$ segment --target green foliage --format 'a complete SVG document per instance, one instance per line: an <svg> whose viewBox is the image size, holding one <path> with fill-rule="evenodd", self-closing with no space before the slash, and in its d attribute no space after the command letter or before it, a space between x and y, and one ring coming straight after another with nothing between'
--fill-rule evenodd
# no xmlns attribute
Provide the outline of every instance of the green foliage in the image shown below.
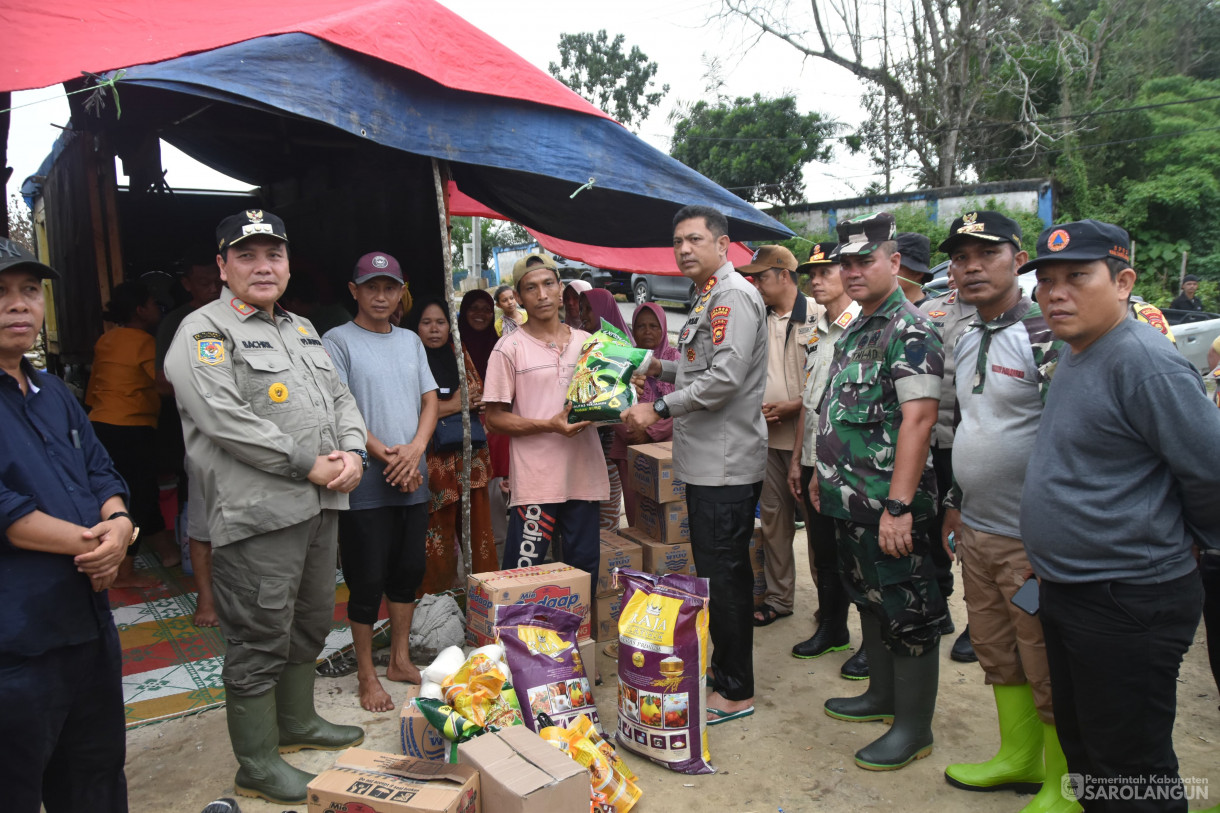
<svg viewBox="0 0 1220 813"><path fill-rule="evenodd" d="M483 218L480 223L481 249L480 268L490 267L494 247L506 247L531 242L534 238L521 226L514 222ZM464 267L464 244L472 240L472 217L452 217L450 233L454 268Z"/></svg>
<svg viewBox="0 0 1220 813"><path fill-rule="evenodd" d="M33 227L31 215L23 200L16 194L10 196L7 208L8 234L11 239L31 252L36 254Z"/></svg>
<svg viewBox="0 0 1220 813"><path fill-rule="evenodd" d="M653 81L659 67L635 45L628 54L624 52L625 36L619 33L611 41L603 28L597 33L561 34L559 43L560 63L549 63L549 72L553 76L628 127L641 123L669 90L667 83L657 90Z"/></svg>
<svg viewBox="0 0 1220 813"><path fill-rule="evenodd" d="M800 114L793 95L770 98L757 93L751 98L723 99L715 103L700 101L688 107L675 123L670 153L673 157L749 201L789 204L801 201L805 195L801 169L811 161L828 161L831 155L830 141L836 125L816 113Z"/></svg>

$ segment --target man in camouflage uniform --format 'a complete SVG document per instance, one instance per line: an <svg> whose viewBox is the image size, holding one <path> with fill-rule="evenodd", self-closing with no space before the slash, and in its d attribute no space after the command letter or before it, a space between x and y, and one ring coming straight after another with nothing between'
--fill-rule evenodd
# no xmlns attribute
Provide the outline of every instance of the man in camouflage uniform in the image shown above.
<svg viewBox="0 0 1220 813"><path fill-rule="evenodd" d="M896 282L901 260L895 249L893 215L882 212L839 224L839 257L846 292L861 305L861 313L838 341L819 417L816 468L818 510L835 518L840 568L850 596L861 610L862 635L869 659L870 687L862 697L829 699L824 706L829 716L854 721L894 720L887 734L856 752L856 764L868 770L894 770L930 754L938 675L939 627L948 611L929 554L936 508L936 484L928 453L932 428L935 424L943 369L943 344L924 316L906 300Z"/></svg>

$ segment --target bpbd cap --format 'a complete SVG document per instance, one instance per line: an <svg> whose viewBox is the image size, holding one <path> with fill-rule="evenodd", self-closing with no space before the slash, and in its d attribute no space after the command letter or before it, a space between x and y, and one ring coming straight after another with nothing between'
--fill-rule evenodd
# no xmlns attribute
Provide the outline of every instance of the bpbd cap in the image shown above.
<svg viewBox="0 0 1220 813"><path fill-rule="evenodd" d="M1050 227L1042 232L1038 239L1036 257L1021 267L1020 273L1024 273L1048 262L1064 261L1075 262L1089 262L1111 258L1130 264L1130 242L1128 233L1119 226L1091 219L1087 219Z"/></svg>

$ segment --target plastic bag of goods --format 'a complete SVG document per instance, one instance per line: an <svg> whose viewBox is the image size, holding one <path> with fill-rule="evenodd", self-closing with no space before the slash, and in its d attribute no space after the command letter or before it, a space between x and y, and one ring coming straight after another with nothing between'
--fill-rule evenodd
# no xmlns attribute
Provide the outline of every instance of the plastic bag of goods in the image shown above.
<svg viewBox="0 0 1220 813"><path fill-rule="evenodd" d="M628 569L616 569L617 583L625 588L619 620L619 643L618 666L619 683L617 745L677 772L693 774L714 773L707 744L704 699L709 644L708 623L708 580L681 574L652 575Z"/></svg>
<svg viewBox="0 0 1220 813"><path fill-rule="evenodd" d="M636 778L617 755L612 746L599 736L590 719L581 714L566 730L554 725L540 727L539 735L586 769L590 775L591 813L628 813L643 794L635 783ZM544 712L542 721L550 722Z"/></svg>
<svg viewBox="0 0 1220 813"><path fill-rule="evenodd" d="M441 684L443 701L420 697L416 702L416 706L428 721L449 741L460 743L486 732L522 724L523 720L515 690L508 680L504 665L484 649L471 654L456 672L444 678Z"/></svg>
<svg viewBox="0 0 1220 813"><path fill-rule="evenodd" d="M496 630L498 643L503 647L511 679L520 699L524 700L523 715L526 727L538 732L538 713L547 713L557 726L566 728L572 720L583 713L597 724L599 719L592 692L592 683L581 659L577 643L577 634L581 619L579 615L557 608L536 604L517 604L496 607Z"/></svg>
<svg viewBox="0 0 1220 813"><path fill-rule="evenodd" d="M568 419L569 423L589 421L605 424L619 423L622 412L637 403L637 394L629 379L639 369L647 369L651 362L652 351L633 347L625 334L603 319L599 328L583 346L566 396L572 407Z"/></svg>

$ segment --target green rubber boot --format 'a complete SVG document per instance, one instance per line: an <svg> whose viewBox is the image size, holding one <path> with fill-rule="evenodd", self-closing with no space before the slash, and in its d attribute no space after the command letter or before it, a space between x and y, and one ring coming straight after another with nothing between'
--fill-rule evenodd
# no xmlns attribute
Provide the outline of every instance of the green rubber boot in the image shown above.
<svg viewBox="0 0 1220 813"><path fill-rule="evenodd" d="M1037 793L1042 786L1044 774L1043 765L1044 727L1038 716L1030 684L1012 686L993 685L1000 732L1000 748L991 760L982 763L954 764L947 767L944 773L949 784L968 791L988 791L1011 790L1023 793Z"/></svg>
<svg viewBox="0 0 1220 813"><path fill-rule="evenodd" d="M1022 809L1020 813L1078 813L1084 809L1071 795L1070 789L1065 792L1067 784L1064 780L1068 772L1067 761L1060 744L1055 726L1044 724L1045 778L1041 788L1030 802Z"/></svg>
<svg viewBox="0 0 1220 813"><path fill-rule="evenodd" d="M228 693L226 700L227 724L232 747L239 764L234 782L235 790L239 795L262 798L276 804L285 805L303 804L307 798L307 785L315 776L293 767L282 759L277 748L279 733L276 721L276 692L269 691L256 697L241 697Z"/></svg>
<svg viewBox="0 0 1220 813"><path fill-rule="evenodd" d="M870 674L869 687L863 694L855 697L829 698L824 705L825 714L833 718L853 722L894 721L894 685L893 655L884 645L881 638L879 621L872 612L864 611L860 613L862 637L862 649L868 653Z"/></svg>
<svg viewBox="0 0 1220 813"><path fill-rule="evenodd" d="M315 663L288 664L283 670L275 690L277 704L280 753L291 753L306 749L319 750L339 750L360 744L365 736L364 730L356 726L339 725L328 722L317 714L314 703Z"/></svg>

